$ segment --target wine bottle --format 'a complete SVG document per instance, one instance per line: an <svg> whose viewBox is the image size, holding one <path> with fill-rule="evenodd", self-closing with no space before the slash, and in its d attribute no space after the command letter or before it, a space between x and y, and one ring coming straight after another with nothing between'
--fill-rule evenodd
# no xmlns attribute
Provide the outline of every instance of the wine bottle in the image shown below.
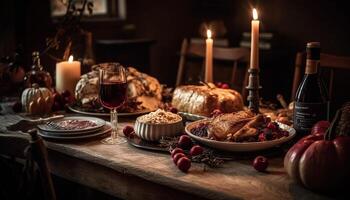
<svg viewBox="0 0 350 200"><path fill-rule="evenodd" d="M309 134L312 127L317 121L324 120L328 120L329 109L329 105L328 92L322 80L318 70L320 63L320 42L308 42L306 48L307 56L305 74L300 84L295 96L294 119L294 127L299 135Z"/></svg>

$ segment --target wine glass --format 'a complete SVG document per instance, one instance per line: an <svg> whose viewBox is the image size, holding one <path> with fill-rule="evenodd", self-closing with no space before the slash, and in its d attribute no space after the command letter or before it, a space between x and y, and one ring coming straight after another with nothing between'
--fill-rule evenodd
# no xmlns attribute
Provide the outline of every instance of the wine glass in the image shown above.
<svg viewBox="0 0 350 200"><path fill-rule="evenodd" d="M127 96L127 79L125 69L124 67L117 63L111 63L106 66L99 69L99 96L101 104L106 108L110 109L111 113L110 118L112 129L111 133L111 137L105 138L101 142L105 144L118 144L126 142L125 138L118 137L117 130L118 119L117 114L117 109L125 103Z"/></svg>

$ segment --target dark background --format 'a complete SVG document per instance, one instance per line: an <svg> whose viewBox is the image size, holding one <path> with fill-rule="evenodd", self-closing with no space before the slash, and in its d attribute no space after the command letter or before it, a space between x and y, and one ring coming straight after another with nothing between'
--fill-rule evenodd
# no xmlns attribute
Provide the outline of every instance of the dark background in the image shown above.
<svg viewBox="0 0 350 200"><path fill-rule="evenodd" d="M230 42L230 46L238 46L243 31L250 31L251 10L252 6L258 8L262 32L273 32L277 38L273 50L261 52L261 84L263 85L262 96L267 99L274 99L277 93L281 93L289 99L294 69L295 52L304 50L307 41L321 41L322 52L346 56L350 56L350 30L349 25L350 19L345 2L328 0L312 1L296 0L292 1L282 0L247 1L233 0L159 0L147 1L127 0L127 17L124 21L112 20L89 22L82 23L85 29L93 32L94 40L105 39L140 38L151 39L155 41L150 50L150 74L157 77L162 83L173 85L175 81L178 63L178 54L183 38L188 37L199 37L199 26L201 22L216 19L223 21L228 31L227 36ZM27 66L31 66L30 54L33 50L45 48L45 38L54 34L55 26L50 16L49 0L2 0L0 4L0 56L7 55L11 53L17 45L22 44L26 55ZM350 76L337 71L336 86L334 92L333 101L337 106L350 99L350 95L347 89L350 85L349 80ZM54 64L43 57L43 63L49 71L54 72ZM134 28L126 32L124 28L130 26ZM140 70L144 66L137 66Z"/></svg>

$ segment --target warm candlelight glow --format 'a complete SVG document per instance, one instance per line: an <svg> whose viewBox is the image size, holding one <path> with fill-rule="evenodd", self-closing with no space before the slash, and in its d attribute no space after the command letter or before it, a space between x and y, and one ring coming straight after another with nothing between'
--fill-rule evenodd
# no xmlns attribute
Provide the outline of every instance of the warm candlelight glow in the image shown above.
<svg viewBox="0 0 350 200"><path fill-rule="evenodd" d="M69 60L68 58L68 62L71 62L69 63L73 62L73 55L70 55Z"/></svg>
<svg viewBox="0 0 350 200"><path fill-rule="evenodd" d="M209 40L212 36L212 34L211 30L208 29L207 32L207 37Z"/></svg>
<svg viewBox="0 0 350 200"><path fill-rule="evenodd" d="M258 14L256 9L254 7L253 12L253 19L256 20L258 19Z"/></svg>

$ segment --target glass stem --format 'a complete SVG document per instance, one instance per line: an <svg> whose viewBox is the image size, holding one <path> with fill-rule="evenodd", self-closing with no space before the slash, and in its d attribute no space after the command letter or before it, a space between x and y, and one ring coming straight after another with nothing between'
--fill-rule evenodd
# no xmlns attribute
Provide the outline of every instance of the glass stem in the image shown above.
<svg viewBox="0 0 350 200"><path fill-rule="evenodd" d="M116 140L117 132L117 127L118 121L117 112L116 108L115 108L111 110L111 120L110 118L112 128L111 135L111 139L113 142L115 138Z"/></svg>

